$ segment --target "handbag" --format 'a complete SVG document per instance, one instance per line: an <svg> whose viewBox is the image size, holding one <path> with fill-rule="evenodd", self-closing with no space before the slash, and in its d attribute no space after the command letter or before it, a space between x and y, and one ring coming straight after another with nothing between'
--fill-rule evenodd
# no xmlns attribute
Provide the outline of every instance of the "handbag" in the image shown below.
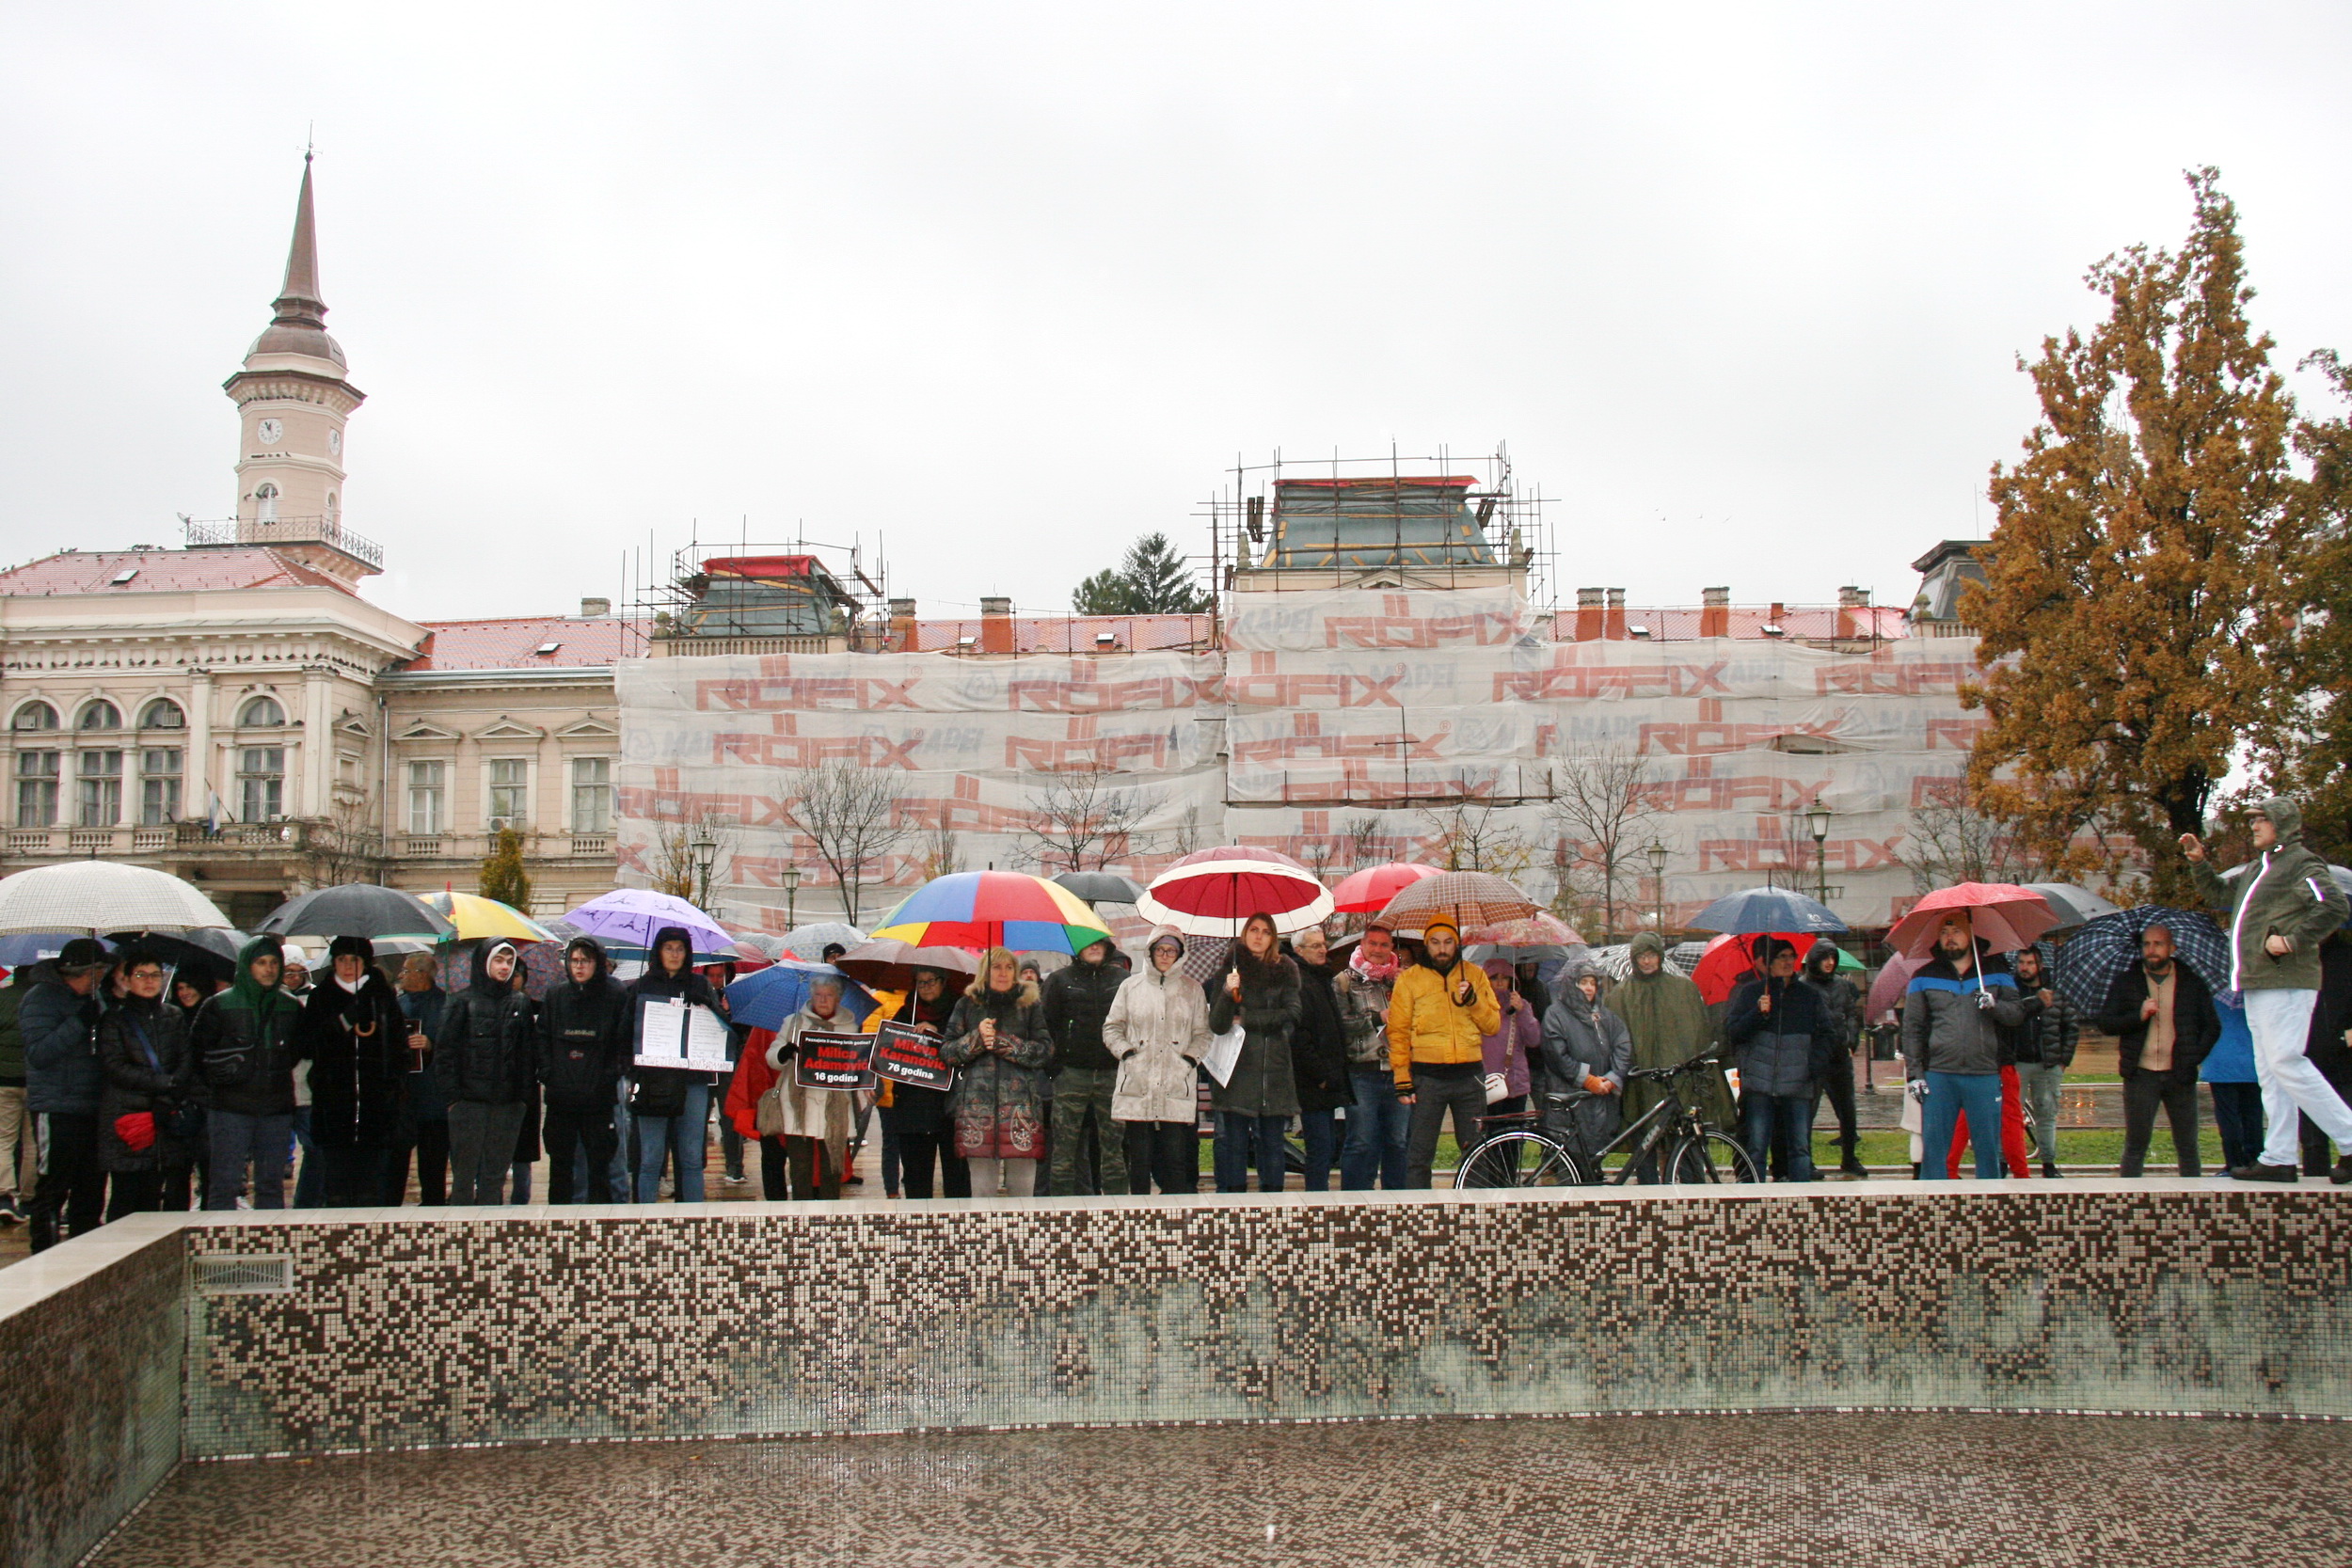
<svg viewBox="0 0 2352 1568"><path fill-rule="evenodd" d="M199 1109L183 1100L151 1097L153 1108L150 1115L147 1144L132 1144L128 1138L123 1141L136 1152L144 1152L158 1132L176 1141L188 1142L197 1138L202 1130ZM160 1058L143 1025L135 1018L126 1015L124 1021L138 1041L151 1072L162 1077ZM126 1117L118 1118L118 1134L120 1135L120 1124Z"/></svg>
<svg viewBox="0 0 2352 1568"><path fill-rule="evenodd" d="M784 1101L787 1081L781 1072L757 1100L755 1109L755 1124L757 1134L762 1137L784 1135L788 1129Z"/></svg>
<svg viewBox="0 0 2352 1568"><path fill-rule="evenodd" d="M1484 1081L1486 1103L1492 1105L1509 1097L1507 1080L1502 1072L1485 1074Z"/></svg>

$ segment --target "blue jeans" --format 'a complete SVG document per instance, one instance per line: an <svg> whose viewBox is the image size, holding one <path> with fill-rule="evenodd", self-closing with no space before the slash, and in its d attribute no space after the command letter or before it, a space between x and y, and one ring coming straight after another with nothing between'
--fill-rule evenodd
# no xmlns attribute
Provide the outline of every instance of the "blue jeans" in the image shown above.
<svg viewBox="0 0 2352 1568"><path fill-rule="evenodd" d="M1282 1192L1287 1180L1287 1158L1283 1140L1289 1118L1283 1116L1254 1116L1220 1111L1216 1116L1214 1164L1218 1193L1240 1193L1248 1190L1248 1175L1253 1157L1258 1169L1260 1192Z"/></svg>
<svg viewBox="0 0 2352 1568"><path fill-rule="evenodd" d="M675 1152L676 1166L675 1202L700 1202L705 1200L704 1175L707 1149L709 1086L699 1083L686 1086L683 1113L672 1118L639 1115L635 1119L640 1147L636 1202L656 1202L664 1159Z"/></svg>
<svg viewBox="0 0 2352 1568"><path fill-rule="evenodd" d="M1995 1180L2003 1175L1998 1130L2001 1124L2001 1089L1999 1073L1963 1074L1931 1070L1926 1076L1928 1094L1923 1109L1923 1159L1920 1173L1921 1180L1945 1179L1947 1152L1952 1147L1959 1117L1964 1112L1969 1123L1978 1180Z"/></svg>
<svg viewBox="0 0 2352 1568"><path fill-rule="evenodd" d="M233 1210L249 1164L252 1169L252 1205L257 1210L278 1210L285 1208L284 1181L292 1137L291 1116L251 1116L215 1109L207 1113L209 1182L205 1207L214 1210Z"/></svg>
<svg viewBox="0 0 2352 1568"><path fill-rule="evenodd" d="M1303 1158L1304 1184L1307 1191L1329 1191L1331 1171L1339 1147L1339 1129L1333 1110L1301 1111L1299 1118L1304 1149Z"/></svg>
<svg viewBox="0 0 2352 1568"><path fill-rule="evenodd" d="M292 1132L295 1147L299 1152L299 1162L296 1167L292 1207L300 1209L323 1207L324 1169L310 1133L310 1106L295 1106L292 1114Z"/></svg>
<svg viewBox="0 0 2352 1568"><path fill-rule="evenodd" d="M1776 1144L1788 1181L1803 1182L1817 1180L1811 1150L1815 1101L1810 1092L1799 1095L1779 1096L1744 1092L1740 1098L1741 1139L1760 1179L1768 1176Z"/></svg>
<svg viewBox="0 0 2352 1568"><path fill-rule="evenodd" d="M1396 1099L1393 1076L1386 1070L1351 1070L1356 1099L1347 1119L1345 1141L1341 1156L1342 1187L1346 1190L1371 1190L1376 1176L1382 1187L1398 1191L1406 1185L1406 1140L1410 1110Z"/></svg>
<svg viewBox="0 0 2352 1568"><path fill-rule="evenodd" d="M2265 1126L2258 1082L2214 1082L2209 1085L2217 1126L2223 1148L2226 1165L2233 1168L2252 1164L2260 1158L2264 1140Z"/></svg>

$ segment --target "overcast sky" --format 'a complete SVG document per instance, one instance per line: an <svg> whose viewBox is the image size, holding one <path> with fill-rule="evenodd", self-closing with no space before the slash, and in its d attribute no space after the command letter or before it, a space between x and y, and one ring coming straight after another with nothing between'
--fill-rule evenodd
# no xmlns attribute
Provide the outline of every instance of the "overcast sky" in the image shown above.
<svg viewBox="0 0 2352 1568"><path fill-rule="evenodd" d="M1638 602L1688 602L1718 581L1744 602L1824 602L1850 580L1907 600L1923 548L1982 530L1986 468L2014 453L2034 410L2014 356L2098 310L2079 279L2102 254L2186 231L2183 167L2213 162L2241 207L2261 320L2289 363L2314 345L2352 349L2351 6L2313 5L1222 6L596 7L8 6L0 24L0 558L177 540L175 514L230 515L236 418L219 388L266 321L283 262L305 135L315 123L323 289L365 404L351 425L346 515L389 559L370 595L412 618L555 612L620 588L624 551L689 536L884 541L894 591L951 614L995 592L1047 611L1145 531L1205 548L1194 512L1236 460L1508 446L1521 480L1548 493L1561 585L1623 584Z"/></svg>

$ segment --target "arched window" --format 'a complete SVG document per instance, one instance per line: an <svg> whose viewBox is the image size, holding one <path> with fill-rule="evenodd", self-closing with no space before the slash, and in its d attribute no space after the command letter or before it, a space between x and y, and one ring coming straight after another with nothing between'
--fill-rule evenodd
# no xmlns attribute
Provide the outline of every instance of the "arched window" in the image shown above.
<svg viewBox="0 0 2352 1568"><path fill-rule="evenodd" d="M121 729L122 723L120 712L112 703L102 699L95 699L87 704L81 711L77 721L77 728L84 731L109 731Z"/></svg>
<svg viewBox="0 0 2352 1568"><path fill-rule="evenodd" d="M280 726L286 722L284 709L275 699L265 695L256 695L248 700L241 709L238 721L239 726Z"/></svg>
<svg viewBox="0 0 2352 1568"><path fill-rule="evenodd" d="M257 520L263 523L274 523L278 516L278 488L272 483L265 482L257 487L255 495L258 505Z"/></svg>
<svg viewBox="0 0 2352 1568"><path fill-rule="evenodd" d="M336 494L331 491L326 494L325 501L326 512L330 520L337 514L338 504Z"/></svg>
<svg viewBox="0 0 2352 1568"><path fill-rule="evenodd" d="M158 698L148 703L141 713L139 723L141 729L182 729L185 727L185 716L179 705L169 699Z"/></svg>
<svg viewBox="0 0 2352 1568"><path fill-rule="evenodd" d="M25 704L15 711L10 726L17 731L53 731L59 728L59 720L56 710L46 702L36 701Z"/></svg>

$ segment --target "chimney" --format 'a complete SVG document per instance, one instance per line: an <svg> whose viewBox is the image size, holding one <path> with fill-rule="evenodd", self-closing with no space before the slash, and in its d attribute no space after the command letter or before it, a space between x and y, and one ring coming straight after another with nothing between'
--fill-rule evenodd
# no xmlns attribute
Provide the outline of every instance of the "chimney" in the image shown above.
<svg viewBox="0 0 2352 1568"><path fill-rule="evenodd" d="M1610 588L1606 591L1606 610L1604 636L1611 640L1623 640L1627 637L1626 594L1623 588Z"/></svg>
<svg viewBox="0 0 2352 1568"><path fill-rule="evenodd" d="M596 618L610 615L612 611L612 602L609 597L584 597L580 600L580 614L581 618Z"/></svg>
<svg viewBox="0 0 2352 1568"><path fill-rule="evenodd" d="M893 597L888 602L890 627L890 646L897 651L907 652L915 651L915 627L916 601L911 597Z"/></svg>
<svg viewBox="0 0 2352 1568"><path fill-rule="evenodd" d="M1849 585L1838 588L1838 604L1841 609L1867 608L1870 602L1870 591L1858 586Z"/></svg>
<svg viewBox="0 0 2352 1568"><path fill-rule="evenodd" d="M1717 638L1729 636L1729 613L1730 591L1727 585L1703 588L1699 632L1701 638Z"/></svg>
<svg viewBox="0 0 2352 1568"><path fill-rule="evenodd" d="M1008 596L984 596L980 602L981 621L979 648L981 652L1009 654L1015 651L1014 645L1011 599Z"/></svg>
<svg viewBox="0 0 2352 1568"><path fill-rule="evenodd" d="M1863 630L1864 624L1872 618L1855 612L1868 610L1871 595L1870 591L1856 585L1840 586L1838 602L1839 608L1835 635L1841 640L1872 635L1876 629Z"/></svg>
<svg viewBox="0 0 2352 1568"><path fill-rule="evenodd" d="M1573 640L1581 641L1598 640L1602 634L1604 620L1603 605L1607 591L1603 588L1588 587L1577 589L1577 613Z"/></svg>

